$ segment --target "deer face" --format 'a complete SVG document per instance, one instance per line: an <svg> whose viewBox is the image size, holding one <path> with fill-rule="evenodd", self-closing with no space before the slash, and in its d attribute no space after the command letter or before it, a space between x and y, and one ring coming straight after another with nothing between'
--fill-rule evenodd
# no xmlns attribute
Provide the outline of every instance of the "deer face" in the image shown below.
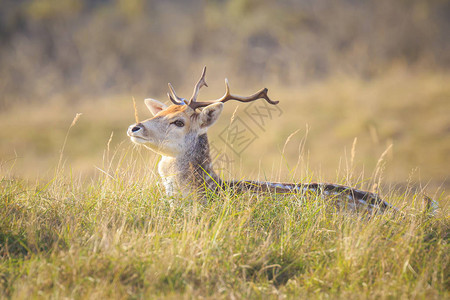
<svg viewBox="0 0 450 300"><path fill-rule="evenodd" d="M205 133L209 127L215 123L223 109L223 103L216 103L206 106L203 110L199 112L186 105L172 105L168 106L158 100L150 99L146 99L145 103L147 107L154 116L154 117L139 123L131 125L128 129L127 133L132 142L143 145L160 154L166 156L175 157L184 154L196 140L196 137Z"/></svg>
<svg viewBox="0 0 450 300"><path fill-rule="evenodd" d="M131 125L128 129L128 135L133 142L137 144L142 144L154 151L165 156L175 157L183 154L187 151L192 151L192 146L197 141L197 137L205 133L210 126L213 125L218 118L223 108L223 103L232 100L243 102L250 102L259 99L264 99L271 104L277 104L279 101L273 101L268 97L266 88L263 89L256 93L246 97L231 94L227 79L225 79L226 89L225 95L216 100L205 102L197 102L199 91L203 86L207 86L205 79L206 66L200 78L194 88L194 92L188 102L183 98L178 97L175 92L173 86L169 83L170 94L168 94L169 98L174 105L168 106L154 99L145 99L146 105L154 117L143 122ZM204 108L198 112L199 108Z"/></svg>

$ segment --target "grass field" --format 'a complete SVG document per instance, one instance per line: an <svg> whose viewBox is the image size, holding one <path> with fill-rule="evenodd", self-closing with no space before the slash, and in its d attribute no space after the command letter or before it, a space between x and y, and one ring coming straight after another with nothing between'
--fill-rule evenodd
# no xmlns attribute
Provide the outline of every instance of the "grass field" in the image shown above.
<svg viewBox="0 0 450 300"><path fill-rule="evenodd" d="M143 171L137 164L120 164L124 157L134 155L129 152L117 158L108 174L89 182L81 182L75 177L66 177L58 173L52 181L32 184L12 179L6 174L1 178L0 227L0 297L19 299L28 298L149 298L153 297L184 298L355 298L445 299L449 297L449 289L448 205L444 206L436 217L428 217L422 213L423 207L418 195L411 193L400 195L393 193L386 198L402 210L402 214L386 213L369 217L355 213L335 212L317 194L306 197L286 196L223 195L215 197L205 205L180 199L173 202L163 194L150 170Z"/></svg>
<svg viewBox="0 0 450 300"><path fill-rule="evenodd" d="M1 113L0 130L1 145L0 184L0 298L32 298L202 298L353 298L450 299L450 287L448 163L450 150L448 113L450 101L449 73L411 73L398 71L376 80L366 81L350 78L338 78L296 89L275 87L270 90L272 97L281 101L282 115L268 120L264 128L252 127L258 138L241 153L233 156L232 167L222 171L226 177L277 180L328 181L379 191L384 199L398 207L402 213L386 213L370 217L355 213L336 212L318 195L299 196L251 195L218 195L204 205L185 199L169 199L164 195L155 172L157 156L130 145L125 134L126 127L134 122L131 96L97 100L83 99L76 103L61 99L43 104L19 104ZM218 137L234 113L251 126L242 106L226 109L219 123L210 132L211 140L227 153L231 152ZM422 191L431 196L441 205L437 215L432 217L423 213ZM205 97L221 95L223 83L210 81L211 91L205 91ZM79 112L83 113L72 127L72 118ZM139 111L141 119L146 115L142 104ZM132 95L139 99L154 95Z"/></svg>

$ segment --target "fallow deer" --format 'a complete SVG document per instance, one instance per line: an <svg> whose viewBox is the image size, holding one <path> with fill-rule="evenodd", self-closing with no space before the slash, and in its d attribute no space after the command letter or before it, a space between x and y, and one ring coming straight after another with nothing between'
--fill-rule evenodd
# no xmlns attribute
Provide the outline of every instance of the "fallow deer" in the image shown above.
<svg viewBox="0 0 450 300"><path fill-rule="evenodd" d="M229 80L225 79L226 93L219 99L201 103L197 99L200 90L203 86L207 86L205 79L206 66L200 78L196 84L191 98L187 100L178 96L170 83L168 97L173 104L169 106L157 100L151 99L145 99L145 105L155 117L129 126L127 133L133 143L141 144L162 156L158 166L158 171L162 179L167 195L172 196L180 192L185 196L194 193L198 194L207 190L217 192L223 189L231 189L238 192L246 191L272 193L302 193L312 192L330 200L339 207L343 208L358 209L369 211L377 210L382 211L392 207L375 193L360 190L347 186L325 183L286 183L239 180L226 181L220 178L213 169L209 148L207 133L208 128L212 126L220 116L225 102L232 100L243 102L249 102L262 99L273 105L277 105L279 101L272 101L267 94L267 87L247 97L230 94Z"/></svg>

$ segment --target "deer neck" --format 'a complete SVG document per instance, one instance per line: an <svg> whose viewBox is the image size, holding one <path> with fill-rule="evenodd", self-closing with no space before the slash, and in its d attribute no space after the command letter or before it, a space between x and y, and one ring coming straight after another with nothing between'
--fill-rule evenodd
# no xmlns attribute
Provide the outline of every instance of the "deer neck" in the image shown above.
<svg viewBox="0 0 450 300"><path fill-rule="evenodd" d="M209 144L207 134L205 133L201 135L186 136L186 143L188 146L184 152L175 157L163 156L158 166L158 170L168 195L176 195L180 190L183 195L189 195L190 193L208 189L215 190L222 182L218 175L214 171L212 165L209 149Z"/></svg>

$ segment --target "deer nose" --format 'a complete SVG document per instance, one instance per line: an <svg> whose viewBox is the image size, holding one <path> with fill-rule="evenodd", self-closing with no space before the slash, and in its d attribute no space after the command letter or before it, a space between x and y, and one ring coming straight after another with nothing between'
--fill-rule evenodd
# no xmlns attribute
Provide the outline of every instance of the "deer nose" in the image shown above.
<svg viewBox="0 0 450 300"><path fill-rule="evenodd" d="M137 123L131 130L132 132L136 132L142 129L143 126L142 123Z"/></svg>

